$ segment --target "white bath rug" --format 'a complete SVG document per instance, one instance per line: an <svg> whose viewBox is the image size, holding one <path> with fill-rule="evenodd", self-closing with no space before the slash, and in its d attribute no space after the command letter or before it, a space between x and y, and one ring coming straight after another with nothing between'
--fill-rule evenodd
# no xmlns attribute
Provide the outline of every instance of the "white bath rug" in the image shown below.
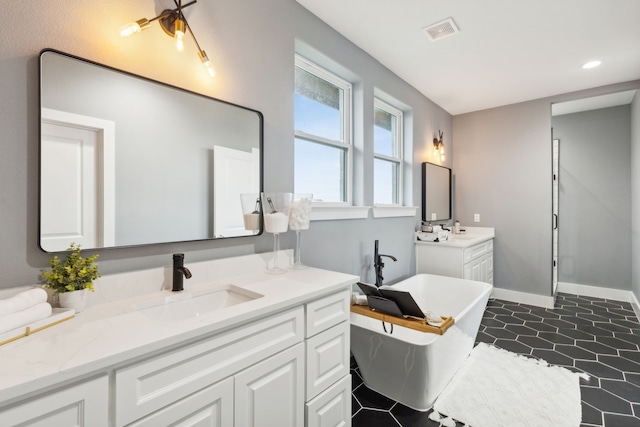
<svg viewBox="0 0 640 427"><path fill-rule="evenodd" d="M579 427L581 420L581 403L579 381L580 376L588 378L585 374L578 374L557 366L550 366L547 362L519 355L481 342L472 351L470 355L436 401L430 418L444 426L455 425L454 420L472 427L550 427Z"/></svg>

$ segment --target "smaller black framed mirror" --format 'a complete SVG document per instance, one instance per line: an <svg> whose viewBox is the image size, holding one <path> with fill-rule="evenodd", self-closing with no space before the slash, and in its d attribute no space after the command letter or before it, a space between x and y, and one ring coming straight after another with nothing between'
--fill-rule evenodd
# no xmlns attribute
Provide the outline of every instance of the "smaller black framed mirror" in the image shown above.
<svg viewBox="0 0 640 427"><path fill-rule="evenodd" d="M451 206L451 201L452 177L450 168L423 161L422 166L422 220L427 222L434 221L442 221L452 219Z"/></svg>

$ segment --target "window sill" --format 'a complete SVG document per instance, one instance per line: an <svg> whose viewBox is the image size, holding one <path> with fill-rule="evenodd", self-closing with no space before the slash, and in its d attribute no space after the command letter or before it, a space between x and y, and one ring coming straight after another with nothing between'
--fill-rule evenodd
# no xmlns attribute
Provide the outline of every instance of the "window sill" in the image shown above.
<svg viewBox="0 0 640 427"><path fill-rule="evenodd" d="M403 217L415 217L418 208L413 206L373 206L373 217L376 218Z"/></svg>
<svg viewBox="0 0 640 427"><path fill-rule="evenodd" d="M332 220L357 219L364 219L368 218L369 211L370 207L366 206L329 205L319 205L313 204L311 212L311 221Z"/></svg>

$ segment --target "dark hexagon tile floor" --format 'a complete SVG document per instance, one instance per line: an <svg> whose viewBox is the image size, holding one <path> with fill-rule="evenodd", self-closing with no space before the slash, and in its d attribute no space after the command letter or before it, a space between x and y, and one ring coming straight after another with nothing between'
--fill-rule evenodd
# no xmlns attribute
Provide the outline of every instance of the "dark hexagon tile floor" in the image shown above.
<svg viewBox="0 0 640 427"><path fill-rule="evenodd" d="M540 358L552 364L557 364L577 372L584 372L591 376L590 381L580 380L583 417L581 427L640 427L640 323L629 303L576 295L558 294L555 309L548 309L492 299L488 303L476 341L492 344L514 352ZM356 364L352 357L352 427L437 427L439 424L428 419L429 412L418 412L387 398L367 388L363 382Z"/></svg>

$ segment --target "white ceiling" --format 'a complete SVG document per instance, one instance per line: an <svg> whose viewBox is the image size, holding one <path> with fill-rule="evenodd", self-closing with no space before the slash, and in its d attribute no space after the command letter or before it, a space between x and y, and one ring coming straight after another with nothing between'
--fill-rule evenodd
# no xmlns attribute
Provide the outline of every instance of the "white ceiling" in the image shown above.
<svg viewBox="0 0 640 427"><path fill-rule="evenodd" d="M597 109L630 104L633 100L637 90L630 90L598 96L584 98L575 100L552 104L552 116L556 116Z"/></svg>
<svg viewBox="0 0 640 427"><path fill-rule="evenodd" d="M454 115L616 83L640 79L640 0L296 0L302 5L447 111ZM421 29L451 16L461 32L432 43ZM602 66L584 71L581 65L593 59L602 60Z"/></svg>

